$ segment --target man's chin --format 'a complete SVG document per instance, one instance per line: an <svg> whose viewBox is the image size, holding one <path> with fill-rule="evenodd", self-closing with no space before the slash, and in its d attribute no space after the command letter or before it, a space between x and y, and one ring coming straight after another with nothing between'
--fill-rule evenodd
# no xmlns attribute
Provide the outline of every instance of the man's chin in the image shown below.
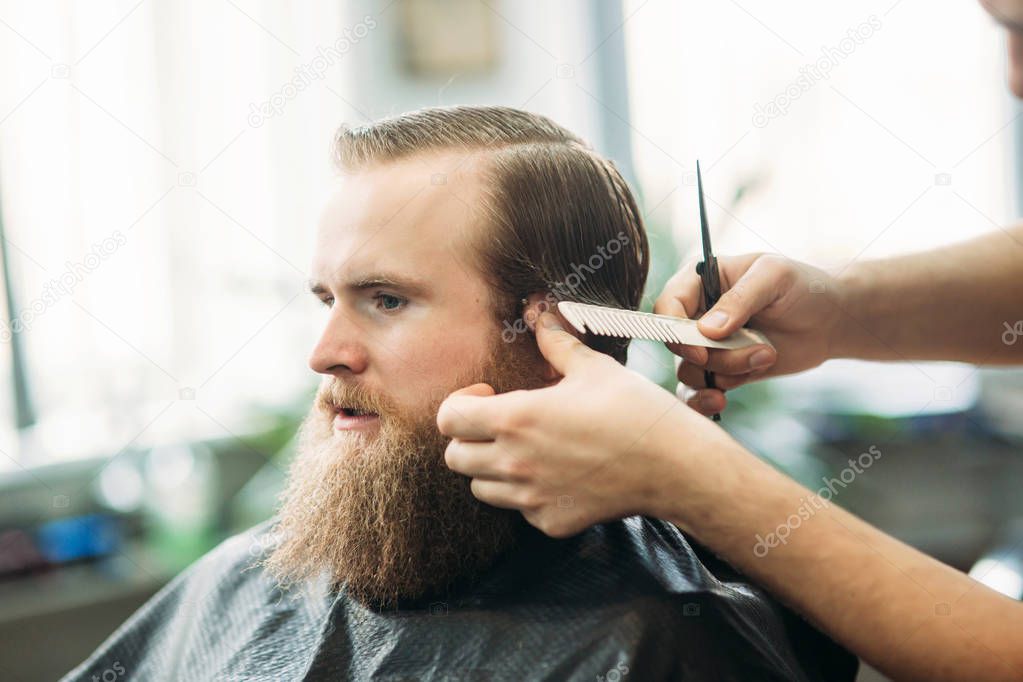
<svg viewBox="0 0 1023 682"><path fill-rule="evenodd" d="M480 573L516 542L525 523L519 513L484 505L472 495L467 478L445 467L443 457L448 440L439 433L431 418L414 423L400 423L385 416L374 429L335 429L324 423L328 416L314 410L302 428L298 453L292 466L277 525L279 543L267 561L267 568L286 586L329 573L334 582L363 604L383 606L437 594Z"/></svg>

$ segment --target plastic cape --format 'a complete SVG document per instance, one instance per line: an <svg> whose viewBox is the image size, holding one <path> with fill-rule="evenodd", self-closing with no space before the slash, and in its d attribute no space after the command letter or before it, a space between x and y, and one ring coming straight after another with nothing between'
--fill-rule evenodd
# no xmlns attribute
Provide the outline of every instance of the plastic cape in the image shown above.
<svg viewBox="0 0 1023 682"><path fill-rule="evenodd" d="M89 659L65 676L64 680L89 682L119 664L127 679L153 681L254 680L620 680L854 680L858 660L705 550L690 544L673 524L638 516L592 527L571 539L553 540L536 531L470 585L440 599L404 603L388 610L369 609L323 579L283 593L255 562L268 548L270 524L261 525L226 541L173 580L114 632Z"/></svg>

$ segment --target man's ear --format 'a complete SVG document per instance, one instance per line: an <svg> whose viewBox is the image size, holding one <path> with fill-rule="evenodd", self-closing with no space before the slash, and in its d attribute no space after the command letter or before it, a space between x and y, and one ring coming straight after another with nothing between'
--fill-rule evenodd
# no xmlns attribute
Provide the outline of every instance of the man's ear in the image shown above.
<svg viewBox="0 0 1023 682"><path fill-rule="evenodd" d="M547 292L534 292L527 297L523 309L523 318L529 330L535 333L535 327L542 312L549 312L555 315L565 330L580 339L582 335L571 325L557 309L557 299L551 294Z"/></svg>
<svg viewBox="0 0 1023 682"><path fill-rule="evenodd" d="M527 297L523 310L523 318L529 330L534 332L540 316L544 312L549 312L555 315L563 328L578 339L583 340L583 334L577 331L575 327L569 323L557 309L557 300L550 292L534 292ZM562 377L550 364L545 362L545 368L544 379L552 383Z"/></svg>

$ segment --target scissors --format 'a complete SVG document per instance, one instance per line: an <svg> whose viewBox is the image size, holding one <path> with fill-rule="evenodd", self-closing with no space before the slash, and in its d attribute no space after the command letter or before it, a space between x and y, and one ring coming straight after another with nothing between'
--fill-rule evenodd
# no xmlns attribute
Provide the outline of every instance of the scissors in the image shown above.
<svg viewBox="0 0 1023 682"><path fill-rule="evenodd" d="M720 276L717 259L712 252L708 221L706 214L701 171L698 159L696 163L697 173L699 212L700 217L703 260L696 264L696 271L701 279L705 313L714 306L721 296ZM705 382L708 388L716 388L714 373L705 369L704 374ZM720 414L714 414L712 419L716 422L721 420Z"/></svg>

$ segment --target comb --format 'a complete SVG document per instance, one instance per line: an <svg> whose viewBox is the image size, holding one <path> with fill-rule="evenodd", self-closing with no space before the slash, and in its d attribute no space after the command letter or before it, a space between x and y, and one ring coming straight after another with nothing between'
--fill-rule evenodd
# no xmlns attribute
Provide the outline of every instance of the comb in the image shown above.
<svg viewBox="0 0 1023 682"><path fill-rule="evenodd" d="M556 309L581 333L590 332L598 335L650 340L719 349L735 350L759 344L765 344L773 346L764 334L744 327L722 340L713 340L705 336L698 330L696 320L573 302L559 301Z"/></svg>

